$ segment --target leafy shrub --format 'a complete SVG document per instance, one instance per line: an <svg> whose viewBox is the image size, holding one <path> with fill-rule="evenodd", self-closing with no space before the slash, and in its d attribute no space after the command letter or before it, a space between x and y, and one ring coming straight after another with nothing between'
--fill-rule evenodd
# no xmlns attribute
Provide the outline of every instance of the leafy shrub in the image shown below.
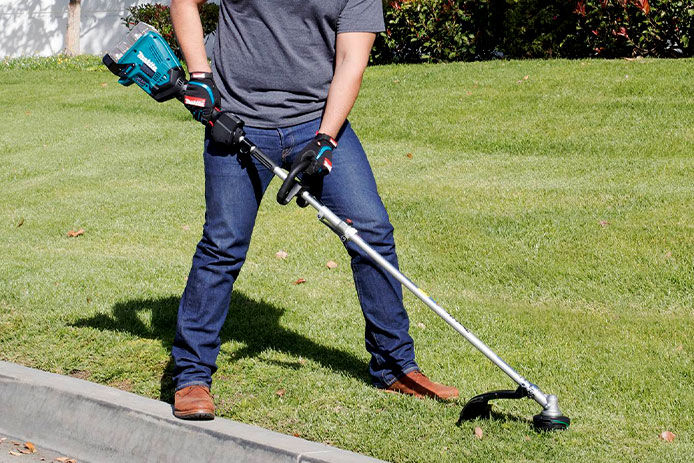
<svg viewBox="0 0 694 463"><path fill-rule="evenodd" d="M433 62L471 59L476 53L476 32L473 17L474 12L470 4L487 2L464 2L452 0L391 0L384 8L386 31L378 37L373 54L373 61L377 63L395 63L428 61Z"/></svg>
<svg viewBox="0 0 694 463"><path fill-rule="evenodd" d="M694 3L690 0L576 0L574 14L577 18L576 28L574 32L567 35L563 47L568 55L594 55L607 57L626 56L653 56L668 57L691 56L693 51L691 42L694 31Z"/></svg>
<svg viewBox="0 0 694 463"><path fill-rule="evenodd" d="M387 31L378 37L373 56L373 62L429 62L480 59L504 56L520 58L601 56L606 57L637 56L656 56L667 57L690 56L694 54L692 39L694 32L694 0L423 0L390 0L383 3Z"/></svg>
<svg viewBox="0 0 694 463"><path fill-rule="evenodd" d="M496 37L496 45L506 56L522 58L553 57L560 55L560 48L567 34L575 31L575 18L572 13L573 9L572 0L552 0L548 1L528 0L514 0L505 2L505 9L501 16L503 25Z"/></svg>
<svg viewBox="0 0 694 463"><path fill-rule="evenodd" d="M179 58L182 57L180 47L176 39L171 20L169 6L164 5L157 3L152 4L143 4L133 6L128 9L128 15L122 19L123 23L131 30L138 22L144 22L156 28ZM205 3L200 6L200 12L204 36L208 35L216 30L218 23L219 9L218 5L211 3Z"/></svg>

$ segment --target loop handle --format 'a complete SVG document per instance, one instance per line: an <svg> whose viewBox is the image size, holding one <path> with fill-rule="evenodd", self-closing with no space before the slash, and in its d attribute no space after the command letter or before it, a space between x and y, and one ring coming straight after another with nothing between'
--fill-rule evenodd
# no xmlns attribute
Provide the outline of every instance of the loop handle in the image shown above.
<svg viewBox="0 0 694 463"><path fill-rule="evenodd" d="M287 205L301 190L302 186L297 176L306 169L311 162L311 158L307 158L302 160L291 167L277 194L277 202L281 205Z"/></svg>

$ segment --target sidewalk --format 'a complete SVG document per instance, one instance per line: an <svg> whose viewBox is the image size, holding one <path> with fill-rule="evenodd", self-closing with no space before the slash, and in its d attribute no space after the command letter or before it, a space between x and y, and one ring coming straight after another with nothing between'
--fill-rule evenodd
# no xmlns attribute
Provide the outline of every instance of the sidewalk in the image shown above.
<svg viewBox="0 0 694 463"><path fill-rule="evenodd" d="M18 437L23 440L11 439L22 444L28 439L40 449L53 449L82 463L90 461L99 463L131 461L202 462L222 461L249 462L373 463L381 461L363 455L221 418L205 422L182 421L173 417L169 404L75 378L45 372L6 362L0 361L0 435ZM7 461L19 462L30 455L9 456L12 460L0 459L0 463Z"/></svg>

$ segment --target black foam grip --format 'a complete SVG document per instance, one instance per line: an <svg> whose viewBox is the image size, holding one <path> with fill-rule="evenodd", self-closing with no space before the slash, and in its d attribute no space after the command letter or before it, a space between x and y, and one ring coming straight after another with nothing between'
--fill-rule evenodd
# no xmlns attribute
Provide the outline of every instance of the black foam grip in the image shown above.
<svg viewBox="0 0 694 463"><path fill-rule="evenodd" d="M296 180L296 176L305 170L311 162L311 158L307 158L292 166L290 170L277 193L277 202L282 205L288 204L291 200L290 192L297 182Z"/></svg>

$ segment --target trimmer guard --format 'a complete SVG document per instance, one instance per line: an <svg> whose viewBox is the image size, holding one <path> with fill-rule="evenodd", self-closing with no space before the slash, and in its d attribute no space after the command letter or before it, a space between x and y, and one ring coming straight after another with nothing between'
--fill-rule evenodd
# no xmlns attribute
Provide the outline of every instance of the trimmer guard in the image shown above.
<svg viewBox="0 0 694 463"><path fill-rule="evenodd" d="M516 390L499 390L477 395L468 401L462 410L458 421L458 425L467 420L473 420L477 418L489 418L491 414L491 406L488 401L499 399L521 399L529 396L523 387L519 386Z"/></svg>

